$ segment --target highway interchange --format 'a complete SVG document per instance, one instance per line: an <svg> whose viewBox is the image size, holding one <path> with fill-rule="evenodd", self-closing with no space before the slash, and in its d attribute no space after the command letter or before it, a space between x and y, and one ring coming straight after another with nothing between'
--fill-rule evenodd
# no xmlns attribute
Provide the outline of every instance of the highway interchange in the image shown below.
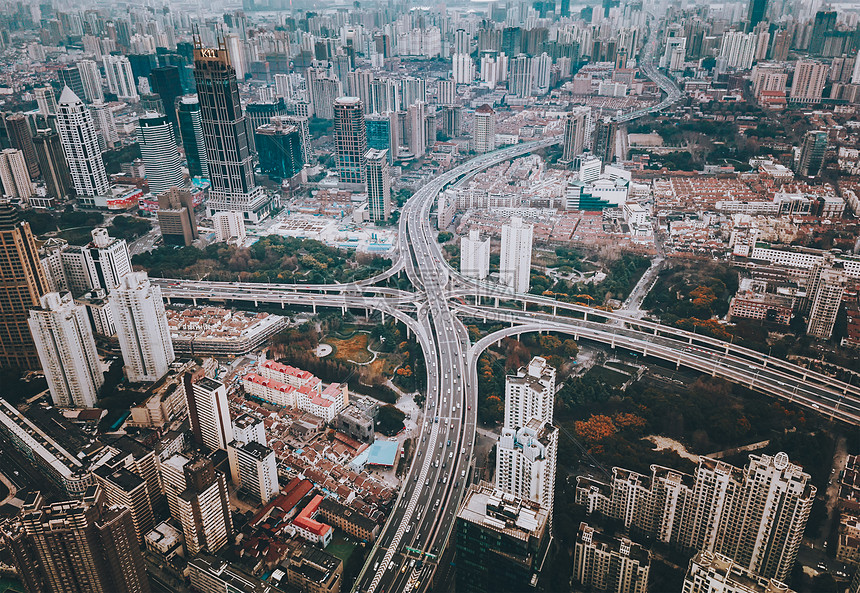
<svg viewBox="0 0 860 593"><path fill-rule="evenodd" d="M446 548L461 498L468 485L477 418L477 359L485 348L504 337L526 332L555 331L660 358L780 397L852 424L860 424L860 389L790 363L698 334L533 295L514 295L502 287L462 277L447 265L430 223L430 212L441 190L495 164L559 143L559 137L519 144L472 159L430 181L409 200L402 210L394 266L378 276L350 284L298 285L202 282L154 279L168 299L301 305L311 307L334 307L389 315L404 323L421 345L427 368L426 413L415 437L413 462L394 507L353 589L362 593L425 591L432 587L438 561ZM649 44L642 70L668 94L665 100L653 107L618 118L623 122L666 107L681 98L678 89L652 65L653 44ZM505 323L508 327L471 344L463 319L477 319ZM405 272L415 291L381 287L376 285Z"/></svg>

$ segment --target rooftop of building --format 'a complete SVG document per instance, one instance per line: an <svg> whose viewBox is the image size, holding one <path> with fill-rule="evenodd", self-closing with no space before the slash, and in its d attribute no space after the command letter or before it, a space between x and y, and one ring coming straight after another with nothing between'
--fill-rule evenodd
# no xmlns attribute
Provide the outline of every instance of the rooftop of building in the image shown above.
<svg viewBox="0 0 860 593"><path fill-rule="evenodd" d="M580 526L577 538L579 542L587 543L590 541L592 545L615 551L622 555L637 561L642 565L646 565L650 563L650 556L649 551L638 544L625 537L621 538L613 537L583 522Z"/></svg>
<svg viewBox="0 0 860 593"><path fill-rule="evenodd" d="M458 515L458 518L504 534L514 538L526 541L531 537L540 537L546 527L548 519L548 510L531 501L521 499L497 489L485 483L470 486Z"/></svg>

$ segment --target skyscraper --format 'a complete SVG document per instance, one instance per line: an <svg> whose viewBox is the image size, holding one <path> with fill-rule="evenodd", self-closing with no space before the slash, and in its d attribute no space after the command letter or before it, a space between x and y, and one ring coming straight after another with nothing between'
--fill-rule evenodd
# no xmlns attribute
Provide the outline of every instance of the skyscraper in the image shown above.
<svg viewBox="0 0 860 593"><path fill-rule="evenodd" d="M289 179L293 177L301 171L305 163L303 156L301 132L297 126L291 125L285 125L282 117L274 117L270 123L257 127L254 133L258 153L261 172L266 174L278 180Z"/></svg>
<svg viewBox="0 0 860 593"><path fill-rule="evenodd" d="M285 101L281 98L276 99L278 100L253 102L245 105L245 112L246 122L248 129L248 136L251 150L256 153L261 152L256 145L255 131L261 126L270 124L275 117L283 117L287 115L287 109Z"/></svg>
<svg viewBox="0 0 860 593"><path fill-rule="evenodd" d="M0 203L0 261L4 262L0 269L0 338L0 367L19 367L25 369L39 369L40 365L36 348L28 324L28 309L41 306L40 298L49 291L47 278L39 260L39 256L35 241L27 222L20 222L17 211L7 203Z"/></svg>
<svg viewBox="0 0 860 593"><path fill-rule="evenodd" d="M162 236L166 245L189 246L199 236L198 234L192 194L189 189L174 187L158 195L159 208L157 214Z"/></svg>
<svg viewBox="0 0 860 593"><path fill-rule="evenodd" d="M269 216L272 202L262 189L256 186L253 167L253 157L250 150L245 117L242 111L238 90L236 71L230 61L226 47L222 44L217 48L195 47L194 52L196 85L201 113L201 120L211 183L208 205L210 215L220 211L241 211L246 221L255 223Z"/></svg>
<svg viewBox="0 0 860 593"><path fill-rule="evenodd" d="M461 250L460 271L462 275L480 280L485 279L489 274L490 252L490 237L480 240L480 232L476 229L471 229L468 236L461 237Z"/></svg>
<svg viewBox="0 0 860 593"><path fill-rule="evenodd" d="M154 68L150 73L149 78L151 82L152 91L158 94L162 101L164 109L164 113L171 125L174 135L174 140L179 138L176 104L176 99L183 95L182 85L178 66L163 66L165 67Z"/></svg>
<svg viewBox="0 0 860 593"><path fill-rule="evenodd" d="M141 156L145 166L146 177L150 192L157 196L173 187L180 188L186 186L181 166L180 156L175 143L172 125L166 116L153 112L146 112L138 121L137 135L141 152Z"/></svg>
<svg viewBox="0 0 860 593"><path fill-rule="evenodd" d="M109 504L127 508L130 512L139 545L143 545L146 534L154 528L154 519L150 493L147 482L139 476L121 465L113 466L105 464L97 468L93 473L95 479L102 489Z"/></svg>
<svg viewBox="0 0 860 593"><path fill-rule="evenodd" d="M808 177L814 177L818 175L823 164L828 142L828 133L824 130L814 130L806 133L802 144L796 171L800 175Z"/></svg>
<svg viewBox="0 0 860 593"><path fill-rule="evenodd" d="M90 202L96 196L106 195L110 189L91 114L79 97L66 85L61 94L58 106L57 125L64 154L68 163L73 185L78 197Z"/></svg>
<svg viewBox="0 0 860 593"><path fill-rule="evenodd" d="M190 177L208 178L209 174L207 157L203 134L199 101L196 96L182 96L177 103L177 119Z"/></svg>
<svg viewBox="0 0 860 593"><path fill-rule="evenodd" d="M615 155L616 134L617 130L617 123L608 118L603 118L596 122L593 141L593 152L605 165L613 162Z"/></svg>
<svg viewBox="0 0 860 593"><path fill-rule="evenodd" d="M72 184L69 169L64 155L60 137L57 133L49 129L39 130L33 140L42 176L45 181L48 196L53 198L62 199L69 195L72 190Z"/></svg>
<svg viewBox="0 0 860 593"><path fill-rule="evenodd" d="M56 99L53 88L49 87L34 88L34 94L36 98L38 108L41 115L46 116L55 115L57 106L56 103Z"/></svg>
<svg viewBox="0 0 860 593"><path fill-rule="evenodd" d="M26 117L22 114L19 113L6 116L6 128L13 148L20 150L23 154L28 168L28 172L31 179L36 179L39 175L38 161L36 156L29 125Z"/></svg>
<svg viewBox="0 0 860 593"><path fill-rule="evenodd" d="M94 408L104 381L100 360L85 307L74 302L70 293L61 294L52 292L41 297L41 307L30 310L29 325L42 367L55 405L63 407L75 407Z"/></svg>
<svg viewBox="0 0 860 593"><path fill-rule="evenodd" d="M836 10L826 11L823 10L816 13L814 20L812 32L809 41L808 51L810 55L822 55L827 34L831 32L836 28L837 14Z"/></svg>
<svg viewBox="0 0 860 593"><path fill-rule="evenodd" d="M139 96L135 79L129 59L125 56L115 55L105 55L103 61L109 90L116 95L120 100L135 101L139 101Z"/></svg>
<svg viewBox="0 0 860 593"><path fill-rule="evenodd" d="M462 132L462 107L456 106L444 106L441 111L442 123L442 130L444 134L450 138L454 138L460 136Z"/></svg>
<svg viewBox="0 0 860 593"><path fill-rule="evenodd" d="M192 557L203 551L214 553L227 544L233 533L233 528L225 476L206 458L199 458L193 461L179 454L175 454L160 464L163 481L171 516L182 525L187 553Z"/></svg>
<svg viewBox="0 0 860 593"><path fill-rule="evenodd" d="M7 524L2 536L10 551L20 579L30 593L86 593L101 592L148 593L150 589L143 558L138 544L130 511L126 508L107 505L103 493L96 485L86 491L84 498L46 505L40 493L30 495L15 520Z"/></svg>
<svg viewBox="0 0 860 593"><path fill-rule="evenodd" d="M35 189L31 181L24 155L20 150L11 148L0 151L0 180L2 183L4 194L11 197L20 198L26 203L30 197L34 195Z"/></svg>
<svg viewBox="0 0 860 593"><path fill-rule="evenodd" d="M418 101L409 106L407 112L408 118L404 123L405 136L408 140L409 151L417 158L422 156L425 151L427 143L427 138L425 121L426 115L426 104L422 101Z"/></svg>
<svg viewBox="0 0 860 593"><path fill-rule="evenodd" d="M476 153L481 154L493 151L495 147L496 121L496 115L493 109L489 105L485 104L476 109L474 121L473 144L473 148Z"/></svg>
<svg viewBox="0 0 860 593"><path fill-rule="evenodd" d="M104 94L102 82L102 77L97 63L93 60L85 59L77 62L77 70L78 70L84 99L89 103L97 101L104 101ZM75 89L69 85L73 90Z"/></svg>
<svg viewBox="0 0 860 593"><path fill-rule="evenodd" d="M125 372L129 382L155 382L165 375L175 356L165 313L160 287L150 284L146 272L131 272L121 278L119 286L110 292L108 297L122 352Z"/></svg>
<svg viewBox="0 0 860 593"><path fill-rule="evenodd" d="M183 380L188 403L189 419L195 441L214 451L221 449L226 449L228 444L233 441L233 429L230 417L225 384L207 377L200 377L187 372Z"/></svg>
<svg viewBox="0 0 860 593"><path fill-rule="evenodd" d="M550 541L549 512L537 503L521 499L493 488L485 483L472 485L466 493L456 519L456 591L464 593L496 593L502 591L525 591L534 590L547 556Z"/></svg>
<svg viewBox="0 0 860 593"><path fill-rule="evenodd" d="M361 102L357 97L339 97L334 103L334 133L337 169L341 183L358 184L364 184L366 180L366 170L365 155L367 151L367 132Z"/></svg>
<svg viewBox="0 0 860 593"><path fill-rule="evenodd" d="M572 162L574 158L582 154L585 149L588 129L588 122L590 118L587 113L588 109L577 108L567 114L565 120L563 151L562 159L568 162Z"/></svg>
<svg viewBox="0 0 860 593"><path fill-rule="evenodd" d="M391 212L391 194L387 150L369 149L365 155L366 167L366 178L370 221L385 221L389 219Z"/></svg>
<svg viewBox="0 0 860 593"><path fill-rule="evenodd" d="M747 19L747 31L750 32L764 19L767 11L767 0L749 0Z"/></svg>
<svg viewBox="0 0 860 593"><path fill-rule="evenodd" d="M67 86L72 89L73 93L78 96L81 97L85 96L85 90L83 83L81 72L77 66L68 66L57 70L61 88Z"/></svg>
<svg viewBox="0 0 860 593"><path fill-rule="evenodd" d="M514 216L510 223L502 226L502 236L499 278L500 283L511 288L514 292L527 293L530 285L531 259L533 236L533 225L523 223L522 218Z"/></svg>

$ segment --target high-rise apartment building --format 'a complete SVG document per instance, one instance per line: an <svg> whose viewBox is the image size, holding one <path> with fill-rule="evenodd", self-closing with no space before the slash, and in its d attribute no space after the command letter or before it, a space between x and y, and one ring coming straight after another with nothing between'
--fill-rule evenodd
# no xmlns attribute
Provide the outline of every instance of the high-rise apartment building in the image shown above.
<svg viewBox="0 0 860 593"><path fill-rule="evenodd" d="M454 138L460 136L462 132L462 107L458 106L445 106L441 108L442 128L443 133L450 138Z"/></svg>
<svg viewBox="0 0 860 593"><path fill-rule="evenodd" d="M848 278L843 267L826 260L813 267L807 289L807 300L809 308L807 334L816 338L824 340L830 339L833 329L845 291L848 286Z"/></svg>
<svg viewBox="0 0 860 593"><path fill-rule="evenodd" d="M94 100L89 107L93 122L100 139L100 149L106 150L115 147L119 140L119 136L112 107L101 100Z"/></svg>
<svg viewBox="0 0 860 593"><path fill-rule="evenodd" d="M582 154L586 147L586 141L588 137L590 119L590 108L577 108L567 114L565 118L563 149L562 159L568 162L572 162L574 158Z"/></svg>
<svg viewBox="0 0 860 593"><path fill-rule="evenodd" d="M368 209L371 221L387 221L391 214L391 184L388 166L388 150L369 149L365 154L366 170L366 179L368 199Z"/></svg>
<svg viewBox="0 0 860 593"><path fill-rule="evenodd" d="M0 150L0 182L2 182L3 194L8 197L21 198L25 204L35 193L35 189L31 181L28 169L23 152L13 148Z"/></svg>
<svg viewBox="0 0 860 593"><path fill-rule="evenodd" d="M184 150L187 165L190 176L208 178L209 174L207 157L201 120L200 104L196 96L183 96L176 102L177 120Z"/></svg>
<svg viewBox="0 0 860 593"><path fill-rule="evenodd" d="M232 518L230 512L227 486L224 474L215 468L211 460L201 457L192 461L180 454L175 454L160 464L165 491L171 516L182 525L186 548L189 558L203 551L215 553L227 544L233 534Z"/></svg>
<svg viewBox="0 0 860 593"><path fill-rule="evenodd" d="M136 474L122 466L112 467L106 464L97 468L93 473L95 479L101 488L110 504L127 508L130 512L137 539L139 545L144 545L145 537L155 526L152 504L147 482Z"/></svg>
<svg viewBox="0 0 860 593"><path fill-rule="evenodd" d="M230 417L226 388L223 383L207 377L198 377L190 373L185 374L184 383L192 432L195 441L214 451L221 449L227 450L227 445L234 440L233 429Z"/></svg>
<svg viewBox="0 0 860 593"><path fill-rule="evenodd" d="M720 57L724 60L727 67L739 70L745 70L751 68L755 59L758 37L755 33L744 33L740 31L727 31L723 35L720 51Z"/></svg>
<svg viewBox="0 0 860 593"><path fill-rule="evenodd" d="M367 152L367 132L361 102L357 97L338 97L334 103L333 109L334 115L334 133L337 169L341 183L362 184L366 183L366 169L365 156Z"/></svg>
<svg viewBox="0 0 860 593"><path fill-rule="evenodd" d="M714 593L718 591L722 593L796 593L784 583L775 579L771 579L758 576L741 566L722 554L705 551L700 551L690 560L681 591L685 593Z"/></svg>
<svg viewBox="0 0 860 593"><path fill-rule="evenodd" d="M241 211L246 221L255 223L267 217L271 210L271 200L262 189L256 186L253 165L253 159L247 135L247 126L240 102L236 72L230 60L226 47L222 45L216 49L199 47L194 48L194 71L211 184L208 205L210 215L222 211Z"/></svg>
<svg viewBox="0 0 860 593"><path fill-rule="evenodd" d="M477 229L471 229L468 236L461 237L461 248L460 271L462 275L480 280L485 279L489 274L490 252L490 237L481 240L480 233Z"/></svg>
<svg viewBox="0 0 860 593"><path fill-rule="evenodd" d="M139 96L135 79L129 59L125 56L117 55L108 55L103 57L103 66L104 66L109 90L117 96L119 100L128 101L139 101Z"/></svg>
<svg viewBox="0 0 860 593"><path fill-rule="evenodd" d="M438 83L437 104L443 106L453 106L456 102L456 80L440 80Z"/></svg>
<svg viewBox="0 0 860 593"><path fill-rule="evenodd" d="M511 222L502 226L502 235L499 279L501 284L510 287L514 292L527 293L530 285L531 259L533 236L533 225L523 223L522 218L516 216L511 218Z"/></svg>
<svg viewBox="0 0 860 593"><path fill-rule="evenodd" d="M31 593L104 593L121 591L125 593L148 593L150 589L142 554L138 544L130 511L126 508L107 505L102 492L97 486L91 486L81 499L47 504L39 492L29 495L17 518L5 524L1 533L25 588Z"/></svg>
<svg viewBox="0 0 860 593"><path fill-rule="evenodd" d="M79 73L83 95L82 95L86 102L91 103L98 101L103 103L104 97L102 78L98 65L94 60L84 59L77 62L77 69Z"/></svg>
<svg viewBox="0 0 860 593"><path fill-rule="evenodd" d="M42 296L39 308L30 309L29 324L32 335L54 404L63 407L95 408L104 378L98 353L85 307L74 302L69 292L61 295L55 291Z"/></svg>
<svg viewBox="0 0 860 593"><path fill-rule="evenodd" d="M72 192L72 183L68 165L65 158L59 134L50 129L39 130L33 140L39 164L40 171L45 182L48 196L62 200Z"/></svg>
<svg viewBox="0 0 860 593"><path fill-rule="evenodd" d="M510 69L510 74L507 81L509 93L519 98L527 98L531 96L534 77L533 72L533 63L531 58L525 54L520 54L509 61Z"/></svg>
<svg viewBox="0 0 860 593"><path fill-rule="evenodd" d="M138 121L137 136L146 173L146 178L150 192L155 196L174 188L181 188L185 186L185 181L181 166L181 160L175 141L171 123L166 116L153 112L146 112Z"/></svg>
<svg viewBox="0 0 860 593"><path fill-rule="evenodd" d="M613 593L646 593L650 568L650 555L648 550L626 538L619 539L608 536L585 523L581 522L574 549L573 580L583 586L592 590Z"/></svg>
<svg viewBox="0 0 860 593"><path fill-rule="evenodd" d="M515 375L506 376L504 426L516 430L526 425L532 418L536 418L545 423L552 424L554 399L556 380L556 369L548 364L544 358L534 357L528 365L520 368Z"/></svg>
<svg viewBox="0 0 860 593"><path fill-rule="evenodd" d="M67 85L61 93L57 117L57 127L75 191L79 198L83 198L85 203L97 196L107 195L110 189L92 117L89 110L83 102Z"/></svg>
<svg viewBox="0 0 860 593"><path fill-rule="evenodd" d="M826 39L827 35L836 28L837 18L837 12L834 10L821 10L815 14L812 31L809 40L808 51L810 55L821 55L825 47Z"/></svg>
<svg viewBox="0 0 860 593"><path fill-rule="evenodd" d="M767 11L768 0L749 0L746 27L747 25L747 31L752 31L763 19L764 21Z"/></svg>
<svg viewBox="0 0 860 593"><path fill-rule="evenodd" d="M821 101L823 91L827 81L829 70L829 66L821 62L810 60L799 60L796 64L792 85L789 96L791 102L808 104L817 103Z"/></svg>
<svg viewBox="0 0 860 593"><path fill-rule="evenodd" d="M553 506L558 445L558 429L550 423L533 417L520 428L504 427L496 449L496 487L517 497L537 502L542 507L552 512Z"/></svg>
<svg viewBox="0 0 860 593"><path fill-rule="evenodd" d="M407 140L408 150L417 158L421 157L425 152L427 145L427 130L426 126L427 108L426 104L422 101L416 101L408 107L406 114L407 116L403 121L403 133L399 138Z"/></svg>
<svg viewBox="0 0 860 593"><path fill-rule="evenodd" d="M549 512L538 504L494 489L486 483L471 486L464 496L455 524L456 591L464 593L494 593L502 591L530 591L536 587L548 550L550 539Z"/></svg>
<svg viewBox="0 0 860 593"><path fill-rule="evenodd" d="M476 109L474 118L473 149L476 153L481 154L495 150L496 120L496 115L493 109L489 105L485 104Z"/></svg>
<svg viewBox="0 0 860 593"><path fill-rule="evenodd" d="M233 440L227 448L233 483L239 489L265 504L279 492L279 486L276 458L273 450L265 445L255 441L247 442Z"/></svg>
<svg viewBox="0 0 860 593"><path fill-rule="evenodd" d="M750 462L742 471L716 459L700 458L695 477L658 466L652 466L652 478L614 467L611 485L586 478L577 479L576 502L585 506L588 512L596 511L622 521L626 528L643 532L667 544L674 544L681 548L719 553L729 557L742 568L758 576L785 581L790 574L797 555L816 491L808 476L800 467L790 463L785 452L774 455L749 455Z"/></svg>
<svg viewBox="0 0 860 593"><path fill-rule="evenodd" d="M164 307L160 287L150 284L146 272L131 272L122 277L119 285L108 294L111 311L116 328L125 365L124 369L129 382L155 382L165 375L170 364L175 360L175 356Z"/></svg>
<svg viewBox="0 0 860 593"><path fill-rule="evenodd" d="M172 245L189 246L199 237L197 228L196 217L194 211L193 197L190 190L176 187L172 188L158 195L159 208L157 215L162 236L166 245Z"/></svg>
<svg viewBox="0 0 860 593"><path fill-rule="evenodd" d="M800 175L807 177L814 177L819 174L825 157L828 143L828 133L824 130L815 130L806 132L797 163L796 172Z"/></svg>
<svg viewBox="0 0 860 593"><path fill-rule="evenodd" d="M29 175L32 180L39 176L38 160L37 160L30 130L29 124L25 115L17 113L6 116L6 128L12 147L22 152L26 161Z"/></svg>
<svg viewBox="0 0 860 593"><path fill-rule="evenodd" d="M7 203L0 203L0 262L0 280L4 289L0 292L0 367L19 367L25 369L40 369L38 353L28 325L28 311L41 305L41 297L49 291L49 284L40 260L34 237L27 222L21 222L17 211Z"/></svg>

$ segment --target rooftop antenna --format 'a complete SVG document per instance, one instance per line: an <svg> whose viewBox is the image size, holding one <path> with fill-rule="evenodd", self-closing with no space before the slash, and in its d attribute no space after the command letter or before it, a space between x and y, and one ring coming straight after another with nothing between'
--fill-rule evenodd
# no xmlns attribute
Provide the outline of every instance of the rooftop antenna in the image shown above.
<svg viewBox="0 0 860 593"><path fill-rule="evenodd" d="M199 24L195 23L192 26L192 35L193 45L194 49L203 49L202 41L200 35L199 28Z"/></svg>

